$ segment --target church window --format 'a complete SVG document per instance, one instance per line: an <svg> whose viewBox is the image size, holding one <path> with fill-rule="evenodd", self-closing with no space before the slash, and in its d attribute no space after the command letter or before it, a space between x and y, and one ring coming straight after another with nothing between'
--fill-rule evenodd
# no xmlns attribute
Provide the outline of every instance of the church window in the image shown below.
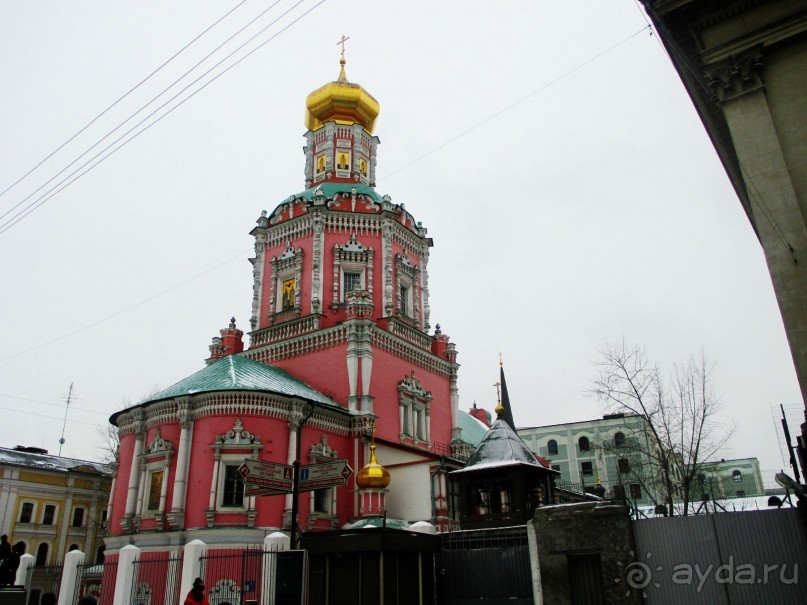
<svg viewBox="0 0 807 605"><path fill-rule="evenodd" d="M584 451L590 451L590 443L588 438L584 436L579 438L579 448L581 452Z"/></svg>
<svg viewBox="0 0 807 605"><path fill-rule="evenodd" d="M349 151L341 150L337 152L337 173L344 171L350 171L350 166L351 160Z"/></svg>
<svg viewBox="0 0 807 605"><path fill-rule="evenodd" d="M735 470L732 474L733 480L735 482L742 482L743 476L742 478L742 474L739 470Z"/></svg>
<svg viewBox="0 0 807 605"><path fill-rule="evenodd" d="M553 439L554 440L550 440L547 444L547 447L548 455L557 455L558 453L558 446L557 441Z"/></svg>
<svg viewBox="0 0 807 605"><path fill-rule="evenodd" d="M630 484L630 495L632 499L637 500L642 499L642 492L640 484Z"/></svg>
<svg viewBox="0 0 807 605"><path fill-rule="evenodd" d="M581 463L581 467L582 475L585 476L592 476L593 474L593 469L592 462L583 462Z"/></svg>
<svg viewBox="0 0 807 605"><path fill-rule="evenodd" d="M155 470L150 473L148 485L147 487L148 493L146 501L147 503L146 511L159 511L162 488L162 484L164 479L164 474L163 470Z"/></svg>
<svg viewBox="0 0 807 605"><path fill-rule="evenodd" d="M73 512L73 517L71 525L73 527L83 527L85 509L81 507L76 507Z"/></svg>
<svg viewBox="0 0 807 605"><path fill-rule="evenodd" d="M317 155L315 162L316 168L316 175L314 175L318 178L324 176L326 168L326 154L322 153L322 154Z"/></svg>
<svg viewBox="0 0 807 605"><path fill-rule="evenodd" d="M401 440L414 438L415 444L430 444L430 412L429 407L432 397L431 392L425 390L413 373L398 383L400 420L400 434Z"/></svg>
<svg viewBox="0 0 807 605"><path fill-rule="evenodd" d="M313 495L313 511L321 513L329 513L330 489L320 489L318 490L314 490Z"/></svg>
<svg viewBox="0 0 807 605"><path fill-rule="evenodd" d="M618 471L621 473L626 473L630 472L630 464L628 459L624 458L620 458L618 461Z"/></svg>
<svg viewBox="0 0 807 605"><path fill-rule="evenodd" d="M314 490L311 495L311 510L312 514L322 516L334 516L336 508L336 493L335 488L323 488L325 489ZM310 461L314 464L331 462L337 458L337 453L333 448L328 445L327 435L322 434L319 441L311 446L309 454Z"/></svg>
<svg viewBox="0 0 807 605"><path fill-rule="evenodd" d="M48 560L49 547L49 543L42 543L37 547L37 552L35 564L36 566L41 567L46 565Z"/></svg>
<svg viewBox="0 0 807 605"><path fill-rule="evenodd" d="M25 502L22 504L19 521L21 523L31 523L33 515L34 508L34 504L29 502Z"/></svg>
<svg viewBox="0 0 807 605"><path fill-rule="evenodd" d="M43 522L42 520L43 525L52 525L54 521L56 507L53 505L46 505L44 511L43 518Z"/></svg>
<svg viewBox="0 0 807 605"><path fill-rule="evenodd" d="M625 447L626 445L626 439L624 433L620 432L617 432L614 437L614 441L615 447Z"/></svg>
<svg viewBox="0 0 807 605"><path fill-rule="evenodd" d="M221 505L223 507L243 507L244 497L244 483L242 478L238 471L239 465L229 464L224 467L224 474Z"/></svg>
<svg viewBox="0 0 807 605"><path fill-rule="evenodd" d="M411 287L407 284L400 284L399 286L398 309L401 314L410 317L412 316L411 307Z"/></svg>
<svg viewBox="0 0 807 605"><path fill-rule="evenodd" d="M299 311L300 298L301 294L300 290L303 262L303 248L294 249L289 241L284 252L271 260L272 277L270 282L272 286L269 308L271 314L288 313L292 311Z"/></svg>
<svg viewBox="0 0 807 605"><path fill-rule="evenodd" d="M343 293L345 296L349 293L355 291L362 290L362 272L345 271L343 275Z"/></svg>

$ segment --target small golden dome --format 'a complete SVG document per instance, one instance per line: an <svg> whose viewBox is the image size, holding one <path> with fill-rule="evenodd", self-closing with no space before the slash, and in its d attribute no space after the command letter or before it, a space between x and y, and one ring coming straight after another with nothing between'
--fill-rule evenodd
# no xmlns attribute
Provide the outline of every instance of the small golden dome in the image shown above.
<svg viewBox="0 0 807 605"><path fill-rule="evenodd" d="M341 68L339 77L337 81L331 82L309 94L306 101L306 112L305 125L310 130L315 130L319 128L327 121L335 121L341 123L352 124L357 123L363 126L368 133L372 134L375 122L380 110L379 103L364 89L360 85L348 82L344 68L345 60L343 57L340 61Z"/></svg>
<svg viewBox="0 0 807 605"><path fill-rule="evenodd" d="M380 489L386 488L389 484L391 480L389 471L379 464L376 459L375 452L376 448L375 444L370 444L370 460L368 464L358 471L356 478L356 484L361 489L373 488Z"/></svg>

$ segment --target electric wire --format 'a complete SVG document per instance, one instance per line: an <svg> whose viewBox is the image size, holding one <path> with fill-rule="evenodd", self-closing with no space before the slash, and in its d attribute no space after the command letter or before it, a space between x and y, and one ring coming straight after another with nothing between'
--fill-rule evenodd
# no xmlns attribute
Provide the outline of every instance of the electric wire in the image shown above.
<svg viewBox="0 0 807 605"><path fill-rule="evenodd" d="M201 272L170 287L111 314L82 327L35 346L17 352L6 357L0 358L0 363L34 351L99 325L154 300L179 288L239 258L241 258L252 249L248 249L237 254Z"/></svg>
<svg viewBox="0 0 807 605"><path fill-rule="evenodd" d="M0 194L0 198L34 172L48 160L85 131L97 121L160 71L198 40L246 2L248 0L242 0L238 4L227 12L181 48L148 75L97 115L79 130L46 156L32 168L7 187ZM0 218L4 217L29 198L25 198L4 213L0 214Z"/></svg>
<svg viewBox="0 0 807 605"><path fill-rule="evenodd" d="M650 28L648 25L581 63L514 102L508 105L447 140L396 169L379 178L388 178L392 176L453 143L523 103L561 81L593 62L611 52Z"/></svg>
<svg viewBox="0 0 807 605"><path fill-rule="evenodd" d="M34 399L22 397L0 393L0 397L21 401L46 405L62 408L63 404L41 400ZM72 406L71 409L86 412L99 414L103 414L102 412L98 412L91 409Z"/></svg>
<svg viewBox="0 0 807 605"><path fill-rule="evenodd" d="M193 81L100 151L12 217L0 225L0 235L11 228L53 197L128 143L160 121L252 54L284 32L327 0L322 0L283 28L216 75L193 92L164 114L145 127L74 179L70 179L158 113L194 85L204 78L304 2L306 0L299 0L294 5L235 49ZM26 197L23 201L27 201L83 157L104 140L179 82L228 42L281 1L278 0L218 47L172 84L111 131L45 183Z"/></svg>

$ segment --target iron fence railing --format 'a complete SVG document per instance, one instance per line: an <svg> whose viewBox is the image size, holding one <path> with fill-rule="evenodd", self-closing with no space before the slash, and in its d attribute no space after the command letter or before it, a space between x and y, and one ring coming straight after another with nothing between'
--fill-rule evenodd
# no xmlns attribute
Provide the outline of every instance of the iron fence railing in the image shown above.
<svg viewBox="0 0 807 605"><path fill-rule="evenodd" d="M58 598L63 571L63 562L48 566L34 566L29 568L25 583L28 605L39 605L42 594L50 592L54 594Z"/></svg>
<svg viewBox="0 0 807 605"><path fill-rule="evenodd" d="M134 568L130 604L135 605L178 605L180 598L179 594L182 568L182 556L166 557L162 556L158 557L146 553L137 561L133 562Z"/></svg>

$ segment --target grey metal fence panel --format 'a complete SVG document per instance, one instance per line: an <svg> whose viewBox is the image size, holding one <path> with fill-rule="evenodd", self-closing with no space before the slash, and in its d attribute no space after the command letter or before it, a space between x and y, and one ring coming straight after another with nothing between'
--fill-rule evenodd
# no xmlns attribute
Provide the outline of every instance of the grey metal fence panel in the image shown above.
<svg viewBox="0 0 807 605"><path fill-rule="evenodd" d="M726 584L731 605L739 605L763 603L794 603L807 601L807 541L805 537L805 524L794 509L780 510L765 510L713 515L718 544L722 555L724 568L721 574L729 580Z"/></svg>
<svg viewBox="0 0 807 605"><path fill-rule="evenodd" d="M63 570L63 564L59 564L48 566L35 566L29 568L25 584L28 605L38 605L42 594L49 592L54 593L58 598Z"/></svg>
<svg viewBox="0 0 807 605"><path fill-rule="evenodd" d="M134 571L130 599L131 605L176 605L181 602L179 593L183 560L181 556L159 557L147 553L141 559L133 563Z"/></svg>
<svg viewBox="0 0 807 605"><path fill-rule="evenodd" d="M636 546L636 561L625 566L625 578L616 579L625 583L627 589L633 587L644 592L646 605L660 605L686 603L716 605L803 602L807 580L807 541L804 524L795 510L772 510L723 513L682 517L646 519L633 522Z"/></svg>

